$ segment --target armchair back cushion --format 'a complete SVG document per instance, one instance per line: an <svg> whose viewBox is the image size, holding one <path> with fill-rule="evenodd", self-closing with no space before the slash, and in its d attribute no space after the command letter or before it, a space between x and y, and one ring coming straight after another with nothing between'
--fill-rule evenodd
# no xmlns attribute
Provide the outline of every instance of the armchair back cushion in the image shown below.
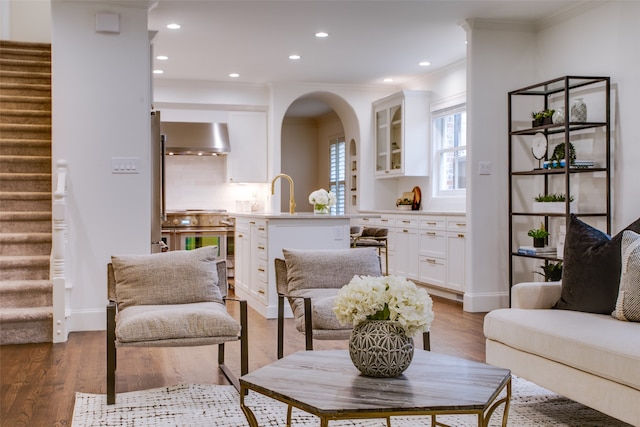
<svg viewBox="0 0 640 427"><path fill-rule="evenodd" d="M382 276L379 256L375 248L353 248L352 249L304 250L282 249L287 268L288 289L290 294L306 289L331 288L338 289L348 284L355 275L366 276Z"/></svg>
<svg viewBox="0 0 640 427"><path fill-rule="evenodd" d="M222 296L218 287L218 276L216 266L217 247L209 246L187 251L175 251L146 255L123 255L111 257L115 281L115 296L120 309L138 305L186 304L201 302L222 302Z"/></svg>

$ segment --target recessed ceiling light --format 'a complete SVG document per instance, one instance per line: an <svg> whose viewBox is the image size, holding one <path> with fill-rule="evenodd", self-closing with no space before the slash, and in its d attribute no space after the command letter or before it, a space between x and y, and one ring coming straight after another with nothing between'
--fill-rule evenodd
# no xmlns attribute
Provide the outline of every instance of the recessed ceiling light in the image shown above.
<svg viewBox="0 0 640 427"><path fill-rule="evenodd" d="M155 70L153 70L153 74L163 74L164 72L163 70L157 69Z"/></svg>
<svg viewBox="0 0 640 427"><path fill-rule="evenodd" d="M393 82L393 79L391 78L385 78L383 81L387 83L389 83Z"/></svg>
<svg viewBox="0 0 640 427"><path fill-rule="evenodd" d="M169 29L180 29L181 27L180 25L175 23L170 23L172 24L168 24L167 27Z"/></svg>
<svg viewBox="0 0 640 427"><path fill-rule="evenodd" d="M229 77L234 78L238 78L240 75L237 73L231 73L230 72Z"/></svg>
<svg viewBox="0 0 640 427"><path fill-rule="evenodd" d="M430 66L431 64L430 62L426 61L421 61L420 63L419 61L419 66Z"/></svg>
<svg viewBox="0 0 640 427"><path fill-rule="evenodd" d="M155 59L162 60L168 60L168 56L163 55L159 55L155 57L157 58Z"/></svg>
<svg viewBox="0 0 640 427"><path fill-rule="evenodd" d="M293 60L297 60L301 59L301 56L297 54L291 54L293 55L289 55L289 59Z"/></svg>
<svg viewBox="0 0 640 427"><path fill-rule="evenodd" d="M323 38L328 37L328 33L324 32L318 32L314 35L319 38Z"/></svg>

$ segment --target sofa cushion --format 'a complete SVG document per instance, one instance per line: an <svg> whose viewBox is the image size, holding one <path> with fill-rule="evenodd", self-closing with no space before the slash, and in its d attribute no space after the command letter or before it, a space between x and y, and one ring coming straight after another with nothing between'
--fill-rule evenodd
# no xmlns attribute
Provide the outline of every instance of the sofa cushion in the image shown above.
<svg viewBox="0 0 640 427"><path fill-rule="evenodd" d="M116 336L118 341L124 343L147 341L212 337L235 337L240 333L241 327L228 313L224 304L213 302L203 302L188 304L133 306L118 312L116 322Z"/></svg>
<svg viewBox="0 0 640 427"><path fill-rule="evenodd" d="M189 251L173 251L148 255L123 255L111 257L116 284L115 293L120 309L136 305L184 304L198 302L222 302L222 296L217 285L218 279L216 264L217 247L209 246Z"/></svg>
<svg viewBox="0 0 640 427"><path fill-rule="evenodd" d="M620 282L621 248L622 232L611 238L603 232L579 220L575 214L571 214L565 242L561 297L553 308L580 311L603 314L610 314L615 308ZM626 228L640 233L640 218Z"/></svg>
<svg viewBox="0 0 640 427"><path fill-rule="evenodd" d="M623 232L621 253L622 261L621 269L620 288L616 308L612 314L617 320L636 321L640 321L640 234L628 230Z"/></svg>
<svg viewBox="0 0 640 427"><path fill-rule="evenodd" d="M640 324L636 323L618 321L609 315L550 309L496 309L485 316L484 333L487 338L519 350L533 354L635 388L640 390L640 339Z"/></svg>
<svg viewBox="0 0 640 427"><path fill-rule="evenodd" d="M355 275L382 276L379 256L374 248L357 248L353 249L305 250L282 249L287 269L288 292L305 289L332 288L337 289L349 283Z"/></svg>

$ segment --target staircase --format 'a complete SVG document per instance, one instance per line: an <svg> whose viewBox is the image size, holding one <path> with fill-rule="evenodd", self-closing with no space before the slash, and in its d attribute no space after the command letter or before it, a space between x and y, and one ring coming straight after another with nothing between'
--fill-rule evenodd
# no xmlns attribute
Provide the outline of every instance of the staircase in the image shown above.
<svg viewBox="0 0 640 427"><path fill-rule="evenodd" d="M0 41L0 344L14 344L44 342L52 342L53 329L52 284L50 278L50 257L52 244L51 105L51 48L49 44Z"/></svg>

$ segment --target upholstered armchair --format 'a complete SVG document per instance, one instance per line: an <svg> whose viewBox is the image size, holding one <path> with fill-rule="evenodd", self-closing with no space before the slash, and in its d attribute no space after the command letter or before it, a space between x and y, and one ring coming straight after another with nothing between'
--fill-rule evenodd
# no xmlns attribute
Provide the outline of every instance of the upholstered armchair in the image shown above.
<svg viewBox="0 0 640 427"><path fill-rule="evenodd" d="M241 353L241 375L248 373L247 306L246 301L227 298L226 261L216 259L217 247L205 247L189 251L177 251L147 255L112 256L112 261L108 265L107 345L107 404L115 403L116 348L121 347L153 347L218 345L218 364L225 377L239 390L238 379L225 364L224 351L225 343L240 341ZM225 303L232 300L240 303L240 322L236 321L227 311Z"/></svg>
<svg viewBox="0 0 640 427"><path fill-rule="evenodd" d="M354 275L371 276L382 276L380 258L375 248L362 248L360 249L323 250L295 250L283 249L284 260L279 258L275 260L276 283L278 295L278 330L277 357L282 359L284 351L284 314L285 298L287 299L293 312L296 329L305 335L306 350L313 350L313 339L330 340L339 340L348 339L352 329L350 325L340 325L333 311L333 303L339 289L350 282Z"/></svg>

